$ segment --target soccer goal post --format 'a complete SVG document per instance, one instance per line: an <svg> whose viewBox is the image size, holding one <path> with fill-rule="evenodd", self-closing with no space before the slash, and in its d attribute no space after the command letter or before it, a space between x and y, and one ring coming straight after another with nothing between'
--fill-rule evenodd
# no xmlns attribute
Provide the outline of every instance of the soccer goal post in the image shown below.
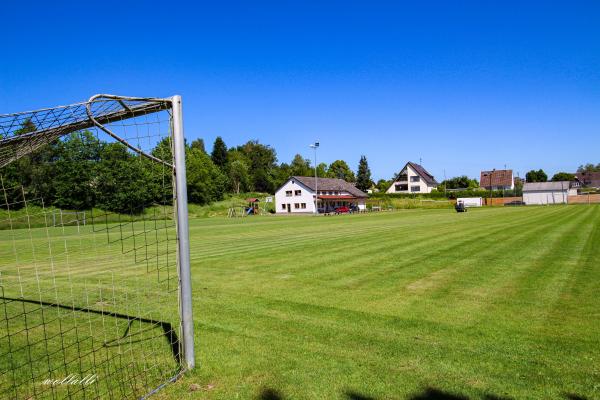
<svg viewBox="0 0 600 400"><path fill-rule="evenodd" d="M85 102L40 110L0 115L0 399L117 399L146 398L195 366L185 155L181 97L153 98L95 95Z"/></svg>

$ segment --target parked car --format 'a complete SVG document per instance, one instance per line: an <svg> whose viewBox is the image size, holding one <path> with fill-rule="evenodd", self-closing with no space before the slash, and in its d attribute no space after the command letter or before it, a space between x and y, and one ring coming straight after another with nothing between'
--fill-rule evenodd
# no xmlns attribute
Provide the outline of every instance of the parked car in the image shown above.
<svg viewBox="0 0 600 400"><path fill-rule="evenodd" d="M505 206L523 206L526 204L522 201L516 200L514 201L508 202L503 205Z"/></svg>
<svg viewBox="0 0 600 400"><path fill-rule="evenodd" d="M350 212L350 208L346 206L340 206L335 209L335 213L337 214L348 213Z"/></svg>

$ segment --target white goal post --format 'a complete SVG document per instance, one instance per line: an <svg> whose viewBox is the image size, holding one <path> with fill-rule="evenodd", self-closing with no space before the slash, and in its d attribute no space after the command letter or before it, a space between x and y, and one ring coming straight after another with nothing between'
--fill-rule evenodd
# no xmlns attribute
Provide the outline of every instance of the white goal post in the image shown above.
<svg viewBox="0 0 600 400"><path fill-rule="evenodd" d="M158 98L120 96L99 94L82 103L17 113L0 115L0 398L70 399L101 398L118 399L147 397L195 366L194 338L184 134L181 96Z"/></svg>

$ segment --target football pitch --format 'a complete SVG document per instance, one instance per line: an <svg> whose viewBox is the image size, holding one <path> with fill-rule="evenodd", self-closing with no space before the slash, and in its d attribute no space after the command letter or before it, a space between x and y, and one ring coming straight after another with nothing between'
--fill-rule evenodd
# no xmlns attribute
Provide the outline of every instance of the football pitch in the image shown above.
<svg viewBox="0 0 600 400"><path fill-rule="evenodd" d="M600 390L600 205L477 209L461 215L451 210L409 210L400 212L330 217L267 217L193 220L191 224L192 262L198 368L156 397L163 398L262 399L398 399L599 398Z"/></svg>
<svg viewBox="0 0 600 400"><path fill-rule="evenodd" d="M197 367L150 398L160 399L422 399L596 399L600 393L600 205L474 209L460 215L449 209L420 209L355 215L304 217L273 216L191 219L190 229ZM136 371L128 367L145 358L157 377L169 376L174 368L169 347L164 337L135 320L112 321L105 315L96 322L87 312L76 318L86 319L91 330L96 331L105 321L117 325L108 332L114 346L102 348L92 355L119 361L119 368L103 373L123 386L112 394L139 393L126 382L149 379L146 370ZM113 279L111 296L126 296L127 315L146 316L158 311L176 326L176 300L171 291L163 304L158 301L158 292L125 287ZM73 270L87 277L97 266L86 261L87 254L99 251L91 239L77 240L81 256L71 261ZM0 366L15 376L32 373L27 365L15 371L28 354L12 352L12 360L0 359ZM110 306L108 295L87 290L85 303L94 308ZM93 255L93 259L115 264L123 254L120 241L117 248ZM16 231L16 252L23 255L30 240L26 229ZM38 258L43 248L46 229L32 230ZM5 231L0 231L8 264L13 251ZM74 353L72 361L64 359L64 371L81 362ZM120 333L129 331L129 346L121 347ZM9 333L17 327L9 320L6 329ZM111 382L100 382L109 394ZM7 276L4 290L13 291ZM32 343L38 332L29 329ZM101 364L94 358L87 367ZM24 269L29 260L19 260ZM54 253L54 261L64 256Z"/></svg>

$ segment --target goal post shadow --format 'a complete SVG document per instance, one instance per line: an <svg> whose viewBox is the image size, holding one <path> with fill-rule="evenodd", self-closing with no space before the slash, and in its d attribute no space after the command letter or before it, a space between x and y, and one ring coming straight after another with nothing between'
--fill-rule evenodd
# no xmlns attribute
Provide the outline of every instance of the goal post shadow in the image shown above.
<svg viewBox="0 0 600 400"><path fill-rule="evenodd" d="M171 351L174 360L177 364L181 364L181 343L174 328L170 322L161 321L143 317L129 315L115 312L92 309L92 308L67 305L37 300L0 296L0 300L4 301L8 301L26 303L62 309L74 312L80 312L100 315L103 317L111 317L119 319L123 319L128 321L128 325L126 330L121 337L105 342L104 346L110 347L109 343L117 342L127 337L132 323L137 321L143 323L150 324L154 328L159 326L162 330L162 336L166 339Z"/></svg>

